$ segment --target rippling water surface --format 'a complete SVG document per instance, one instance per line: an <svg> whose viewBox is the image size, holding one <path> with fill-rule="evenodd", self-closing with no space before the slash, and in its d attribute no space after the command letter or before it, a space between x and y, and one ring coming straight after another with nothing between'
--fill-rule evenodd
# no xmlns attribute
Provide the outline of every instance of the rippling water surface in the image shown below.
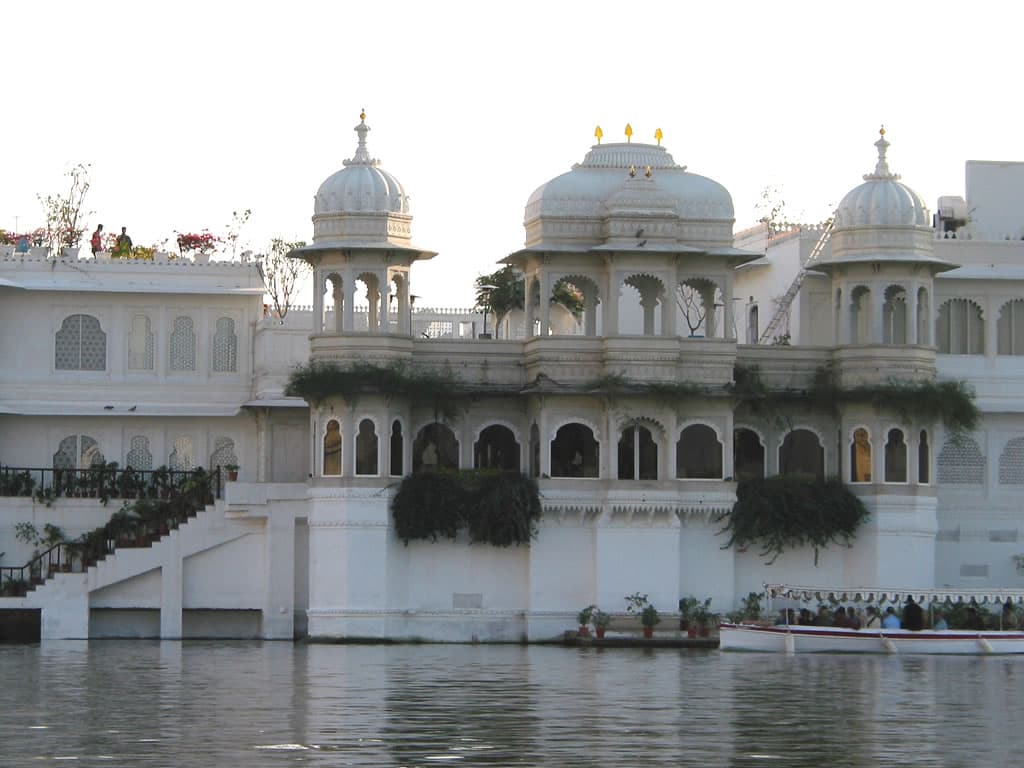
<svg viewBox="0 0 1024 768"><path fill-rule="evenodd" d="M84 766L365 766L509 765L660 766L1019 766L1024 760L1024 659L1005 657L780 656L668 650L495 646L346 646L270 643L97 641L44 643L40 646L0 646L0 766L54 765Z"/></svg>

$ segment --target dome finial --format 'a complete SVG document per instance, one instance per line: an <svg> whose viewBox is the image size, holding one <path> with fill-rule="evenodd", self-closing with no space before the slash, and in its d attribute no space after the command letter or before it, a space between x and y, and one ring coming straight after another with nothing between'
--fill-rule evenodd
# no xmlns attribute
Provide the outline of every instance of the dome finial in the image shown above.
<svg viewBox="0 0 1024 768"><path fill-rule="evenodd" d="M343 160L344 166L353 165L376 165L378 162L370 156L367 146L366 139L368 132L372 129L365 123L366 115L364 108L360 113L360 122L354 129L358 136L358 143L356 151L353 157L349 160Z"/></svg>
<svg viewBox="0 0 1024 768"><path fill-rule="evenodd" d="M660 146L663 138L663 133L659 126L656 130L654 136L656 140L658 146Z"/></svg>
<svg viewBox="0 0 1024 768"><path fill-rule="evenodd" d="M597 125L595 129L594 135L597 139L597 143L600 144L603 137L603 132L600 126L601 125Z"/></svg>
<svg viewBox="0 0 1024 768"><path fill-rule="evenodd" d="M885 129L883 124L879 130L880 138L874 144L878 151L878 158L874 172L863 177L865 180L880 179L898 179L899 176L891 172L888 165L886 156L887 150L890 144L885 138Z"/></svg>
<svg viewBox="0 0 1024 768"><path fill-rule="evenodd" d="M628 122L625 128L625 134L627 138L627 143L631 142L631 138L633 134L633 130L630 124Z"/></svg>

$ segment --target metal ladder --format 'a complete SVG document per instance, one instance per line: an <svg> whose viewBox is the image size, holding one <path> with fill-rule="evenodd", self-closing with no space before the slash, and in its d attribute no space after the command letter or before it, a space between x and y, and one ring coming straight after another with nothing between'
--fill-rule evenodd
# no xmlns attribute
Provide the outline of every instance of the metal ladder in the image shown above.
<svg viewBox="0 0 1024 768"><path fill-rule="evenodd" d="M765 344L775 337L788 315L791 305L799 291L811 265L815 263L820 256L829 240L835 224L835 212L829 218L821 235L808 257L802 262L796 276L786 292L778 303L775 313L759 339L758 344Z"/></svg>

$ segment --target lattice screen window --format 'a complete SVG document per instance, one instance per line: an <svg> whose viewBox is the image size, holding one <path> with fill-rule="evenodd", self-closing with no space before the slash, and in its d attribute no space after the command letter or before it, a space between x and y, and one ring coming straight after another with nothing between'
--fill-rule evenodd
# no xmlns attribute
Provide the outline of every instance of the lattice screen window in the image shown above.
<svg viewBox="0 0 1024 768"><path fill-rule="evenodd" d="M196 371L196 338L194 330L194 324L192 318L184 316L175 317L169 343L169 369L173 371Z"/></svg>
<svg viewBox="0 0 1024 768"><path fill-rule="evenodd" d="M978 445L974 440L968 437L963 437L958 444L947 440L938 457L938 483L957 484L982 485L985 477L986 459L982 454Z"/></svg>
<svg viewBox="0 0 1024 768"><path fill-rule="evenodd" d="M1000 457L999 464L999 484L1004 485L1024 485L1024 437L1018 437L1010 440L1006 445Z"/></svg>
<svg viewBox="0 0 1024 768"><path fill-rule="evenodd" d="M214 449L210 457L209 470L214 473L219 466L222 473L226 472L225 467L229 465L238 465L239 461L235 452L235 445L232 439L224 436L220 436L215 439L214 445ZM227 479L226 476L221 478L222 483Z"/></svg>
<svg viewBox="0 0 1024 768"><path fill-rule="evenodd" d="M1006 303L1001 308L997 323L997 355L1024 355L1024 300L1016 299Z"/></svg>
<svg viewBox="0 0 1024 768"><path fill-rule="evenodd" d="M175 439L173 448L170 454L168 463L171 470L184 471L191 471L194 467L194 454L192 437L183 436Z"/></svg>
<svg viewBox="0 0 1024 768"><path fill-rule="evenodd" d="M105 464L105 458L99 446L98 441L88 435L74 435L64 438L60 443L57 451L53 456L53 469L72 469L85 468Z"/></svg>
<svg viewBox="0 0 1024 768"><path fill-rule="evenodd" d="M130 443L130 447L126 459L126 466L135 470L142 471L152 470L153 466L153 460L149 445L149 441L148 437L136 435L131 438Z"/></svg>
<svg viewBox="0 0 1024 768"><path fill-rule="evenodd" d="M131 323L131 329L128 336L128 369L133 370L154 370L154 336L152 332L150 317L139 314L133 317Z"/></svg>
<svg viewBox="0 0 1024 768"><path fill-rule="evenodd" d="M98 319L90 315L78 314L68 316L63 322L61 328L55 335L55 370L87 370L102 371L106 369L106 334L102 331Z"/></svg>
<svg viewBox="0 0 1024 768"><path fill-rule="evenodd" d="M233 319L226 317L219 317L216 322L216 330L213 342L213 371L218 372L237 372L237 337L235 333L235 324Z"/></svg>

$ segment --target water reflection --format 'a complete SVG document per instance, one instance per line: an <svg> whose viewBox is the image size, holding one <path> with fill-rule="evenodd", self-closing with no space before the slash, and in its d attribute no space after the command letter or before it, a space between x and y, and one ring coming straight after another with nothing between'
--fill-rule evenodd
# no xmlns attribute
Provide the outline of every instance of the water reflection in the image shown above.
<svg viewBox="0 0 1024 768"><path fill-rule="evenodd" d="M283 643L189 643L100 641L0 647L0 764L17 768L71 758L77 766L275 766L584 765L831 766L1017 764L1024 738L1016 723L1024 722L1024 705L1018 695L1024 658L785 656L650 650L499 646L294 646Z"/></svg>

